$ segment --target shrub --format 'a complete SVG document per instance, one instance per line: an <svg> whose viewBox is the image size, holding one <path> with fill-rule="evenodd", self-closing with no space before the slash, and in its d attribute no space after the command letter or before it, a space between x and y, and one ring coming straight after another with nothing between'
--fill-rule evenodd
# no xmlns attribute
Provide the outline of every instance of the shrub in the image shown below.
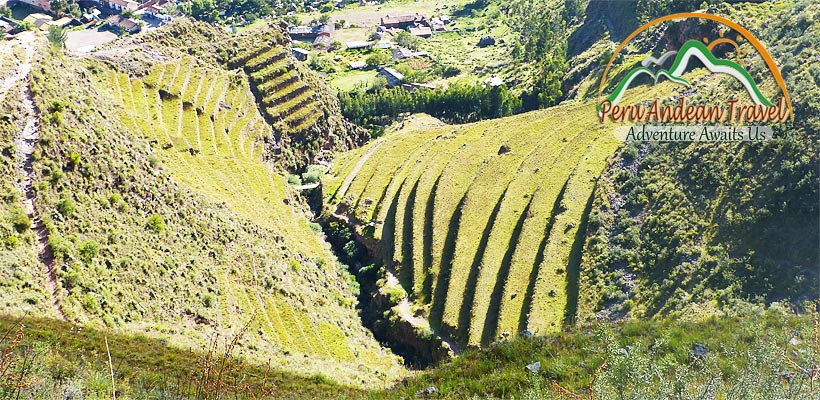
<svg viewBox="0 0 820 400"><path fill-rule="evenodd" d="M70 244L61 236L55 233L49 235L48 242L49 247L50 247L55 258L65 258L70 252Z"/></svg>
<svg viewBox="0 0 820 400"><path fill-rule="evenodd" d="M17 245L19 242L19 240L17 236L7 236L5 241L5 245L7 249L14 249Z"/></svg>
<svg viewBox="0 0 820 400"><path fill-rule="evenodd" d="M298 175L290 174L287 175L288 181L288 183L291 185L297 186L302 184L301 179Z"/></svg>
<svg viewBox="0 0 820 400"><path fill-rule="evenodd" d="M32 224L30 220L22 208L16 207L11 210L11 221L14 228L18 233L22 233L29 229Z"/></svg>
<svg viewBox="0 0 820 400"><path fill-rule="evenodd" d="M73 214L76 210L76 204L73 199L69 198L63 198L57 202L56 206L58 211L64 216L69 216Z"/></svg>
<svg viewBox="0 0 820 400"><path fill-rule="evenodd" d="M164 219L159 214L153 214L148 218L147 223L148 229L155 233L159 234L165 230L165 226Z"/></svg>
<svg viewBox="0 0 820 400"><path fill-rule="evenodd" d="M383 52L375 52L366 58L365 61L366 65L373 67L386 64L390 61L390 56Z"/></svg>
<svg viewBox="0 0 820 400"><path fill-rule="evenodd" d="M208 308L210 308L213 306L214 300L213 295L209 293L204 296L203 297L203 305Z"/></svg>
<svg viewBox="0 0 820 400"><path fill-rule="evenodd" d="M80 247L78 251L80 259L82 259L86 264L90 264L93 259L98 255L99 251L99 244L92 240L85 241Z"/></svg>
<svg viewBox="0 0 820 400"><path fill-rule="evenodd" d="M302 264L295 260L291 260L289 263L290 268L295 272L300 272L302 268Z"/></svg>
<svg viewBox="0 0 820 400"><path fill-rule="evenodd" d="M322 173L321 169L311 168L307 172L303 174L301 180L303 184L311 184L319 182L321 179Z"/></svg>

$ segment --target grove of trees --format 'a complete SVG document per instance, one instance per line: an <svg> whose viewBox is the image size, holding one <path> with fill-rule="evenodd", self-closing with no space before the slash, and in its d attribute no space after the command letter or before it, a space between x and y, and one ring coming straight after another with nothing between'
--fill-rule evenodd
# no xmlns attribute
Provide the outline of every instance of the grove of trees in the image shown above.
<svg viewBox="0 0 820 400"><path fill-rule="evenodd" d="M434 90L426 89L407 90L400 88L377 90L371 93L361 91L343 92L339 94L340 103L343 115L350 120L362 125L368 125L377 119L382 121L394 119L403 113L426 113L451 123L463 123L512 115L522 111L521 99L508 91L505 85L493 87L479 85L457 84L445 89Z"/></svg>

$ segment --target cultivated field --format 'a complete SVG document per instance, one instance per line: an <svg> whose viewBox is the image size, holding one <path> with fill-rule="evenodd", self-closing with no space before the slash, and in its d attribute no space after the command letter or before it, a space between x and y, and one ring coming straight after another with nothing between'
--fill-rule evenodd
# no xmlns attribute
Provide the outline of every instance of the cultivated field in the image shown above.
<svg viewBox="0 0 820 400"><path fill-rule="evenodd" d="M329 360L335 366L334 379L357 381L350 373L365 361L371 365L387 365L377 349L369 348L350 331L353 327L340 324L336 314L352 312L350 298L326 298L314 285L328 287L340 285L329 271L337 267L328 247L310 227L307 219L285 204L298 202L283 177L274 173L271 165L263 160L263 148L273 133L257 109L247 80L223 70L200 64L193 58L185 58L176 62L156 65L147 77L140 80L110 69L98 74L99 88L110 88L111 99L121 108L120 117L125 124L153 144L161 163L180 183L214 203L224 205L241 218L280 234L280 249L311 256L310 267L297 259L283 260L278 264L290 270L277 272L266 255L245 254L252 262L258 256L260 265L238 268L225 263L220 271L212 271L219 289L213 297L213 312L206 317L215 325L238 328L252 315L257 315L250 330L271 345L274 353L286 356L280 362L289 363L289 354L304 354L306 361L297 360L306 371L322 372L313 360ZM288 78L293 72L281 72L291 58L284 49L272 48L247 60L252 78L258 79L260 92L265 95L264 108L270 115L282 115L284 122L295 129L313 116L312 91L300 80ZM279 286L279 280L291 275L281 291L269 293L264 288Z"/></svg>
<svg viewBox="0 0 820 400"><path fill-rule="evenodd" d="M464 344L487 344L501 337L528 330L539 334L559 330L576 309L580 251L585 239L585 226L598 176L619 144L610 127L600 125L592 102L569 104L498 120L455 126L432 123L425 117L417 118L366 147L339 156L326 181L326 195L332 203L345 204L353 221L361 225L376 224L373 236L381 245L384 260L395 265L400 281L417 304L425 308L432 327ZM649 90L664 90L665 84L642 92L633 90L632 96L646 95Z"/></svg>

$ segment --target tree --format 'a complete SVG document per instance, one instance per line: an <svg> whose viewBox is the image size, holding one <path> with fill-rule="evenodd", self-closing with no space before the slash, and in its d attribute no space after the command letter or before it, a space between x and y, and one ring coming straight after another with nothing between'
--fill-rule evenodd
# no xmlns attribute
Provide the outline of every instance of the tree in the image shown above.
<svg viewBox="0 0 820 400"><path fill-rule="evenodd" d="M61 27L57 26L50 26L48 32L47 37L49 41L53 48L57 49L61 49L65 46L66 38L66 34Z"/></svg>
<svg viewBox="0 0 820 400"><path fill-rule="evenodd" d="M196 17L201 18L210 18L210 14L214 9L214 4L213 0L193 0L191 4L191 14Z"/></svg>
<svg viewBox="0 0 820 400"><path fill-rule="evenodd" d="M27 21L22 21L17 26L20 31L25 31L32 30L34 26L33 25L33 24Z"/></svg>
<svg viewBox="0 0 820 400"><path fill-rule="evenodd" d="M367 57L365 61L366 64L371 67L375 67L381 65L383 65L390 61L390 56L389 56L383 52L375 52Z"/></svg>
<svg viewBox="0 0 820 400"><path fill-rule="evenodd" d="M62 14L64 10L68 7L68 1L66 0L51 0L50 2L50 6L53 12L58 15Z"/></svg>
<svg viewBox="0 0 820 400"><path fill-rule="evenodd" d="M421 40L417 37L405 31L401 31L396 35L395 40L397 45L401 47L405 47L410 49L417 50Z"/></svg>
<svg viewBox="0 0 820 400"><path fill-rule="evenodd" d="M10 8L6 6L2 6L1 8L0 6L0 15L7 17L11 17L12 16L12 12Z"/></svg>
<svg viewBox="0 0 820 400"><path fill-rule="evenodd" d="M515 59L517 60L521 58L523 54L523 49L520 43L521 42L516 41L511 51L511 56Z"/></svg>

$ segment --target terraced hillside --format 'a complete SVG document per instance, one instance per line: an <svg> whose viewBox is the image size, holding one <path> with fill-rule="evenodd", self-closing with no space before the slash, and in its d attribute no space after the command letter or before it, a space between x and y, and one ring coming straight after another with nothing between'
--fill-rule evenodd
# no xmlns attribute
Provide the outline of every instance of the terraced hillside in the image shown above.
<svg viewBox="0 0 820 400"><path fill-rule="evenodd" d="M369 137L367 131L348 122L341 115L337 99L327 88L322 80L292 56L290 39L281 26L272 22L259 25L240 34L232 35L212 26L180 17L159 30L113 43L95 54L97 58L115 61L132 76L154 75L148 80L155 79L157 71L150 70L156 61L165 62L195 55L202 64L242 73L247 76L261 114L272 127L273 134L269 140L269 155L276 160L277 166L301 173L308 165L325 162L334 151L347 150L364 143ZM178 90L178 86L168 88Z"/></svg>
<svg viewBox="0 0 820 400"><path fill-rule="evenodd" d="M23 45L13 41L3 46L0 57L11 72L2 74L3 89L9 84L0 130L2 137L3 204L0 208L3 282L0 289L3 313L51 318L119 335L142 335L181 350L200 350L216 336L231 338L249 324L235 354L257 366L270 362L276 371L307 377L318 374L350 387L381 386L402 373L397 358L384 350L362 326L355 308L355 284L311 225L297 197L263 154L273 133L258 111L246 78L188 56L155 64L144 78L133 77L109 63L68 58L48 50L44 38L31 34Z"/></svg>
<svg viewBox="0 0 820 400"><path fill-rule="evenodd" d="M310 227L304 215L283 204L299 202L288 190L284 178L274 173L271 165L263 161L266 142L271 139L272 131L257 110L246 80L221 70L198 65L193 58L185 58L176 63L158 64L145 80L129 78L125 73L109 70L97 75L101 88L109 86L114 103L122 107L121 120L129 127L159 148L161 162L179 182L215 203L223 203L232 211L250 223L277 233L281 249L310 257L308 265L295 259L279 261L280 266L291 271L257 270L254 253L245 254L251 261L252 270L241 272L233 279L231 269L223 267L221 296L214 298L214 322L237 326L236 310L255 310L260 318L254 327L261 336L285 353L301 353L312 357L348 362L379 359L374 350L352 346L342 329L351 330L353 326L339 327L337 318L331 317L341 312L352 313L352 300L342 297L321 300L326 294L321 287L345 286L344 277L321 276L336 267L333 255ZM326 312L312 311L308 304L329 308Z"/></svg>
<svg viewBox="0 0 820 400"><path fill-rule="evenodd" d="M576 306L579 252L584 240L583 232L597 179L618 144L609 127L600 128L592 103L577 103L508 118L460 126L416 127L418 121L367 146L339 157L326 181L326 193L337 215L350 219L368 238L377 242L387 263L394 266L400 281L417 305L423 305L432 327L464 344L488 344L500 336L526 330L541 333L557 330L562 324L565 312Z"/></svg>
<svg viewBox="0 0 820 400"><path fill-rule="evenodd" d="M235 40L241 41L248 38L249 44L242 47L235 47L227 64L229 68L241 68L247 75L262 113L272 125L277 136L279 149L285 165L292 169L298 169L312 163L328 161L333 151L346 150L364 143L368 138L367 132L341 117L338 101L321 80L292 56L290 39L287 35L276 35L266 40L251 40L261 30L279 32L279 28L273 25L266 25Z"/></svg>

